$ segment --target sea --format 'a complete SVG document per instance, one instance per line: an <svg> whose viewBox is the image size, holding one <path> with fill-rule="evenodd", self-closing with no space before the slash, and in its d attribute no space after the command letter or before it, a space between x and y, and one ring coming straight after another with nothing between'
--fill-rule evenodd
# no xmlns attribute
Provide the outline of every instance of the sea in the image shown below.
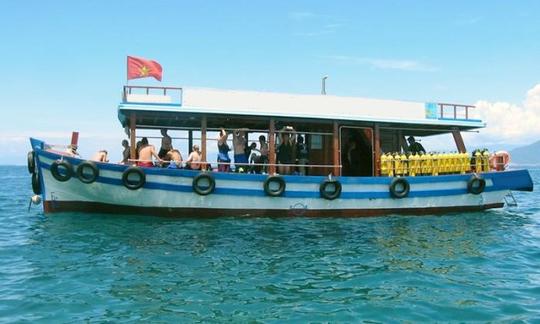
<svg viewBox="0 0 540 324"><path fill-rule="evenodd" d="M173 219L135 215L71 213L44 215L41 206L29 206L31 191L30 177L25 166L0 166L0 322L49 322L53 323L114 322L188 323L193 322L285 323L322 322L378 323L401 322L540 322L540 169L531 170L537 192L514 194L519 206L480 212L425 216L390 216L367 218L249 218L242 217Z"/></svg>

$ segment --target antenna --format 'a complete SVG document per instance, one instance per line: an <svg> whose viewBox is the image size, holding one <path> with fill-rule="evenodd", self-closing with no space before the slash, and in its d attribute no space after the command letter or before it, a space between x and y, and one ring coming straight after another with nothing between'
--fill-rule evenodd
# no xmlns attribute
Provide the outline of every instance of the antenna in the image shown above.
<svg viewBox="0 0 540 324"><path fill-rule="evenodd" d="M328 77L329 76L324 76L322 79L322 84L321 93L322 95L326 95L326 80Z"/></svg>

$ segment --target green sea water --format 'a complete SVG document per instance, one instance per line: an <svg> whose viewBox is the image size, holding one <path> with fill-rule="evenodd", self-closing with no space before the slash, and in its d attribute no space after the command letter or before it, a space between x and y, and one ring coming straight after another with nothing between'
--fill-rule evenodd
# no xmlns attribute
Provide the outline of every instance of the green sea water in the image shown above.
<svg viewBox="0 0 540 324"><path fill-rule="evenodd" d="M531 170L537 192L515 194L520 206L476 213L452 214L441 216L394 216L370 218L248 218L235 217L208 219L169 219L143 216L72 213L44 215L40 206L27 211L30 190L30 179L25 167L0 167L0 322L146 322L430 322L513 321L540 322L540 170Z"/></svg>

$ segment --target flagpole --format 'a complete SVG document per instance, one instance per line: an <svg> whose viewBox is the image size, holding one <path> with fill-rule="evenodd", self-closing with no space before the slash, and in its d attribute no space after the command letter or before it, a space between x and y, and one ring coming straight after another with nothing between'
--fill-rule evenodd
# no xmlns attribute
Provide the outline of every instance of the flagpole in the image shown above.
<svg viewBox="0 0 540 324"><path fill-rule="evenodd" d="M129 85L128 70L128 56L126 56L126 85Z"/></svg>

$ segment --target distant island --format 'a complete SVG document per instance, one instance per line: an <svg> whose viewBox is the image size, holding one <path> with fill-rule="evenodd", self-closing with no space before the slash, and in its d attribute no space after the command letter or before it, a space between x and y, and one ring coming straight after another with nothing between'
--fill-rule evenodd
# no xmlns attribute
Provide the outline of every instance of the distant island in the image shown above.
<svg viewBox="0 0 540 324"><path fill-rule="evenodd" d="M510 151L511 159L511 163L518 164L529 164L540 165L540 140L538 141L526 146L516 148Z"/></svg>

